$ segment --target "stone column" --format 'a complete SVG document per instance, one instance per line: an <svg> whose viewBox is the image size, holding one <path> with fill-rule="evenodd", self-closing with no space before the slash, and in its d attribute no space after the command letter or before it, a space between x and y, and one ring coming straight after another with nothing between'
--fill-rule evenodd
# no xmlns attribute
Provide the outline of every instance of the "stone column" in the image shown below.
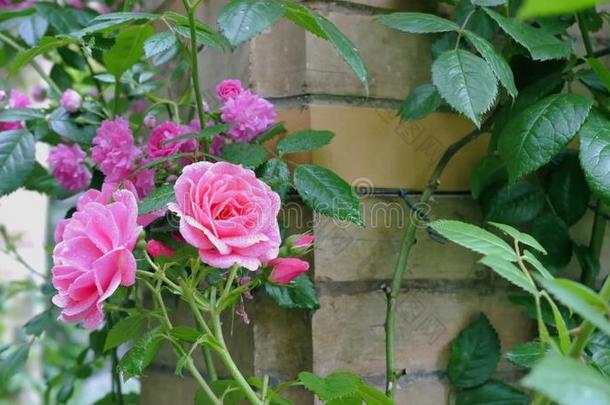
<svg viewBox="0 0 610 405"><path fill-rule="evenodd" d="M430 2L414 0L356 0L348 1L308 1L304 3L327 17L354 42L370 72L369 96L332 46L284 20L232 53L205 50L201 55L201 77L207 100L212 102L214 86L222 79L237 78L274 103L290 132L308 128L330 130L337 134L332 144L314 153L297 157L328 167L364 191L363 208L367 227L363 228L315 216L311 224L317 238L314 254L315 280L322 308L312 314L283 310L259 296L248 308L253 318L251 326L237 325L232 339L244 371L260 377L268 373L273 383L294 378L299 370L311 370L322 375L341 370L352 370L382 390L385 370L384 334L385 298L380 287L390 279L395 265L403 229L411 217L404 203L395 198L398 187L421 191L444 149L472 129L471 123L454 115L438 113L418 122L400 123L395 111L413 87L430 80L430 38L391 31L373 21L374 15L394 11L428 11ZM438 405L446 401L447 389L446 368L451 340L483 310L497 329L504 351L514 344L531 339L535 326L506 297L518 293L476 262L478 257L457 246L432 241L423 227L418 235L399 302L396 339L396 365L408 371L399 382L396 404ZM481 221L478 207L468 194L471 167L486 153L486 138L467 146L449 165L441 180L442 195L430 203L435 217L454 218L476 223ZM173 376L173 357L158 359L142 381L142 404L167 404L190 403L197 387L190 378ZM213 26L225 0L204 0L199 18ZM519 373L503 360L498 368L498 377L514 381ZM296 390L289 395L296 405L312 404L314 399L306 392ZM580 226L589 229L590 216Z"/></svg>

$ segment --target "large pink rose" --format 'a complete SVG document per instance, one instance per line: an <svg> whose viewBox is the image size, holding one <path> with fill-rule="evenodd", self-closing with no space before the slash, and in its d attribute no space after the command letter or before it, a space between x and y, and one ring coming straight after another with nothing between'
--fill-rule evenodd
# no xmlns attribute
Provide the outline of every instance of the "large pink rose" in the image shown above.
<svg viewBox="0 0 610 405"><path fill-rule="evenodd" d="M280 197L263 182L256 178L254 172L237 165L224 162L213 163L207 162L197 162L184 168L174 187L177 203L168 205L170 209L180 216L180 233L188 243L199 249L201 260L207 264L219 268L228 268L236 264L253 271L278 255L281 240L277 218L280 207Z"/></svg>
<svg viewBox="0 0 610 405"><path fill-rule="evenodd" d="M131 286L135 283L136 262L132 253L142 228L137 225L137 207L135 195L126 190L120 190L113 193L113 202L107 205L88 198L79 200L77 212L68 220L63 222L56 238L59 242L56 246L53 253L52 283L59 293L53 297L53 303L62 309L60 320L72 323L81 322L85 328L96 328L103 320L102 304L120 285Z"/></svg>

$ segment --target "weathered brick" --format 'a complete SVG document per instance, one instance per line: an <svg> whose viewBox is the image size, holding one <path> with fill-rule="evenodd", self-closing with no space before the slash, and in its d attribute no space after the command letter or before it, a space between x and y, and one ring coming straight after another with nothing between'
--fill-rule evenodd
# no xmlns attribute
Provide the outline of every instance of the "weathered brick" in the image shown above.
<svg viewBox="0 0 610 405"><path fill-rule="evenodd" d="M465 326L476 318L480 312L484 312L495 327L501 340L503 353L515 344L530 340L533 332L533 323L523 315L521 311L508 301L505 294L500 292L493 294L484 291L453 289L443 293L412 290L401 295L398 305L395 343L396 347L396 366L406 369L408 373L430 372L445 370L450 352L450 343ZM385 368L384 333L385 295L379 291L340 295L334 295L322 286L321 309L315 312L312 321L314 370L325 375L337 370L351 370L364 376L383 375Z"/></svg>
<svg viewBox="0 0 610 405"><path fill-rule="evenodd" d="M195 395L199 387L194 379L186 376L182 378L171 373L147 371L141 380L140 404L168 405L189 404L194 404Z"/></svg>
<svg viewBox="0 0 610 405"><path fill-rule="evenodd" d="M366 226L362 227L321 216L316 216L315 231L317 239L315 250L316 278L320 280L343 281L386 280L392 277L400 249L404 230L413 217L409 208L402 199L392 198L367 197L362 199L362 210ZM424 224L417 231L417 242L412 250L406 279L466 279L481 278L482 266L475 264L480 256L454 244L450 243L442 244L431 239ZM426 206L426 210L430 210L434 218L455 218L469 222L480 222L479 209L475 201L466 196L451 197L439 196L430 204ZM414 203L419 197L413 197Z"/></svg>

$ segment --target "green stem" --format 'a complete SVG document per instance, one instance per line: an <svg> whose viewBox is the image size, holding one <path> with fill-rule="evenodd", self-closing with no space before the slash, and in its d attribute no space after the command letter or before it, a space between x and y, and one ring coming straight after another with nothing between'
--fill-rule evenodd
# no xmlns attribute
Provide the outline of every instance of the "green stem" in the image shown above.
<svg viewBox="0 0 610 405"><path fill-rule="evenodd" d="M29 63L36 71L40 76L58 95L63 94L61 90L53 80L47 75L39 64L32 58ZM3 33L0 33L0 40L12 47L16 50L20 52L24 52L27 50L21 46L16 42L8 36Z"/></svg>
<svg viewBox="0 0 610 405"><path fill-rule="evenodd" d="M197 36L195 18L194 14L200 1L197 1L191 5L187 0L182 0L187 11L189 23L191 44L191 69L192 81L195 97L197 112L201 127L205 128L205 114L203 106L203 101L200 86L198 62L197 41ZM208 142L205 138L203 141L204 153L208 153Z"/></svg>
<svg viewBox="0 0 610 405"><path fill-rule="evenodd" d="M222 302L228 296L231 291L231 288L235 279L237 271L238 271L239 267L240 266L236 264L231 267L229 274L226 281L224 290L221 295L218 302Z"/></svg>
<svg viewBox="0 0 610 405"><path fill-rule="evenodd" d="M262 405L262 402L253 390L239 370L229 353L223 336L222 327L219 315L213 311L211 318L214 335L222 350L217 350L217 351L225 366L232 376L240 386L250 402L255 405Z"/></svg>
<svg viewBox="0 0 610 405"><path fill-rule="evenodd" d="M594 54L592 46L592 43L590 38L586 21L582 13L577 13L576 17L583 41L587 57L592 57Z"/></svg>
<svg viewBox="0 0 610 405"><path fill-rule="evenodd" d="M596 258L600 258L603 245L606 227L606 220L603 214L604 205L601 200L598 200L596 206L595 214L593 224L591 237L590 242L590 248L592 253Z"/></svg>
<svg viewBox="0 0 610 405"><path fill-rule="evenodd" d="M418 225L418 219L412 218L405 231L398 260L394 272L390 287L385 289L387 305L386 308L385 336L386 342L386 395L393 400L395 392L396 380L401 373L397 373L394 364L394 344L397 300L399 296L402 281L406 272L411 249L415 242L415 237ZM426 205L440 184L440 178L447 165L456 153L472 141L476 139L485 132L493 120L495 110L489 117L484 126L471 132L450 146L445 152L437 164L417 205Z"/></svg>
<svg viewBox="0 0 610 405"><path fill-rule="evenodd" d="M119 105L120 83L119 78L115 78L116 82L115 83L114 92L113 109L113 113L112 111L113 118L115 118L117 114Z"/></svg>
<svg viewBox="0 0 610 405"><path fill-rule="evenodd" d="M211 389L199 372L192 359L181 346L177 344L178 345L174 345L179 352L181 356L187 356L185 365L193 377L208 396L212 400L215 405L222 405L222 403ZM168 331L174 328L173 326L167 312L160 289L160 283L157 284L156 288L151 288L150 283L146 282L150 289L157 304L161 310L163 323Z"/></svg>
<svg viewBox="0 0 610 405"><path fill-rule="evenodd" d="M213 335L212 331L211 331L201 313L199 308L196 303L194 298L192 292L185 287L183 287L183 293L182 295L189 305L201 332L209 335ZM208 346L202 344L202 350L208 376L212 381L216 381L218 377L213 360L211 351Z"/></svg>

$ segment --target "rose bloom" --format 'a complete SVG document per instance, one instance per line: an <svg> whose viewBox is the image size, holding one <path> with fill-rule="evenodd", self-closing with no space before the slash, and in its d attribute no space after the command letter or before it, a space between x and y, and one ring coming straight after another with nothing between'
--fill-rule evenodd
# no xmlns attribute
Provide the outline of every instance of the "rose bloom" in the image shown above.
<svg viewBox="0 0 610 405"><path fill-rule="evenodd" d="M241 82L238 80L225 80L221 82L216 86L216 94L219 99L225 102L232 98L236 97L238 95L243 92L243 88Z"/></svg>
<svg viewBox="0 0 610 405"><path fill-rule="evenodd" d="M134 166L134 162L142 152L134 145L134 138L127 121L121 117L118 117L113 120L104 120L96 131L96 135L93 139L93 146L91 149L93 161L99 165L100 169L107 177L107 181L119 181L128 177L131 173Z"/></svg>
<svg viewBox="0 0 610 405"><path fill-rule="evenodd" d="M48 162L52 169L52 174L62 187L71 192L75 192L85 189L89 186L92 176L91 172L84 164L86 153L76 144L69 146L61 144L51 150L48 158Z"/></svg>
<svg viewBox="0 0 610 405"><path fill-rule="evenodd" d="M221 108L221 119L226 123L232 126L227 132L228 137L236 141L251 142L268 129L275 123L276 117L276 113L272 104L263 98L246 90L234 97L227 100Z"/></svg>
<svg viewBox="0 0 610 405"><path fill-rule="evenodd" d="M82 97L75 91L71 89L67 89L62 95L60 101L60 105L66 110L71 113L75 113L80 109L81 105Z"/></svg>
<svg viewBox="0 0 610 405"><path fill-rule="evenodd" d="M192 152L196 150L197 146L197 141L192 138L174 142L164 143L164 142L188 133L193 132L191 127L183 126L170 121L167 121L158 126L153 130L148 143L148 155L153 159L161 158L180 153Z"/></svg>
<svg viewBox="0 0 610 405"><path fill-rule="evenodd" d="M237 264L250 270L255 270L278 255L281 240L277 218L280 207L280 198L268 185L256 178L254 172L234 164L223 162L214 163L206 162L197 162L184 168L174 187L176 198L176 203L169 204L168 208L180 217L180 233L187 242L198 249L202 261L211 266L225 269Z"/></svg>
<svg viewBox="0 0 610 405"><path fill-rule="evenodd" d="M61 223L56 233L57 244L53 252L52 283L59 293L52 298L53 303L62 309L59 319L72 323L81 323L85 328L92 329L98 327L103 321L102 303L121 285L130 286L135 283L136 262L132 253L142 228L137 225L137 205L135 196L127 190L120 190L112 194L113 203L103 204L86 197L87 193L81 197L76 211L71 218Z"/></svg>
<svg viewBox="0 0 610 405"><path fill-rule="evenodd" d="M14 10L21 9L29 7L34 4L34 0L17 1L11 0L0 0L0 9Z"/></svg>
<svg viewBox="0 0 610 405"><path fill-rule="evenodd" d="M277 258L270 261L268 265L272 267L272 271L269 277L270 281L276 284L283 285L289 284L293 280L304 273L309 269L309 263L303 260L296 258Z"/></svg>

